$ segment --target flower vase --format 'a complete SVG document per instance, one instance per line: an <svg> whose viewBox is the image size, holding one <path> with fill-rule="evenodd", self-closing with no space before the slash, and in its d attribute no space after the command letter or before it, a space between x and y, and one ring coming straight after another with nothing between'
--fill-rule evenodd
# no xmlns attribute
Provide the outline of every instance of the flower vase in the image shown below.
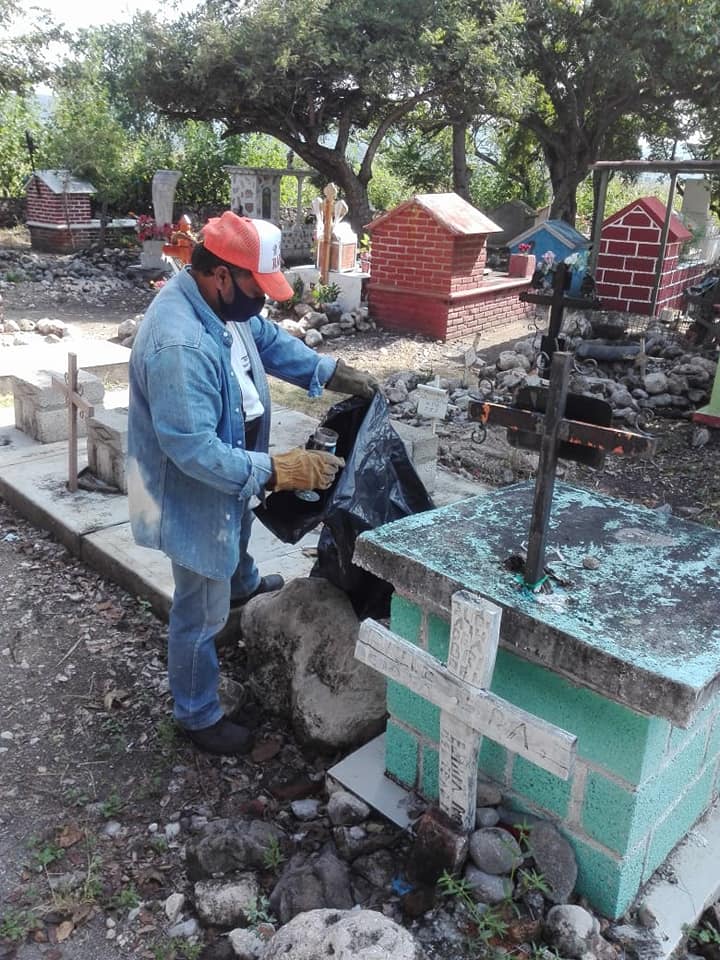
<svg viewBox="0 0 720 960"><path fill-rule="evenodd" d="M159 240L147 240L143 241L140 262L141 268L146 269L163 269L166 265L162 255L162 251L165 241L161 239Z"/></svg>

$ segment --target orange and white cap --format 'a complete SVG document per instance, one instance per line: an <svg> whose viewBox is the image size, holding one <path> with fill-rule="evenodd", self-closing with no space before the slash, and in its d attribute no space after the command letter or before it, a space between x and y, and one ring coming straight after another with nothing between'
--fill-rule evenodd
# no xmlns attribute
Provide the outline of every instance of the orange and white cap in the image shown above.
<svg viewBox="0 0 720 960"><path fill-rule="evenodd" d="M293 290L281 271L281 230L269 221L238 216L233 211L227 211L217 218L211 218L202 230L202 238L205 248L227 263L249 270L262 290L274 300L283 301L292 298Z"/></svg>

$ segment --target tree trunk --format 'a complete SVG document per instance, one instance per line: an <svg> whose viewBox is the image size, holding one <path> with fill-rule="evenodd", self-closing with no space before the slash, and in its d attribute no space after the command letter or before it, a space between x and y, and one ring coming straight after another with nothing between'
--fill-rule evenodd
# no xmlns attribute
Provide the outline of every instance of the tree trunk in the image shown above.
<svg viewBox="0 0 720 960"><path fill-rule="evenodd" d="M579 185L589 172L590 160L571 138L565 140L565 148L562 152L555 149L554 145L544 142L542 146L552 185L553 197L549 213L549 219L561 219L575 227L577 208L576 192Z"/></svg>
<svg viewBox="0 0 720 960"><path fill-rule="evenodd" d="M351 225L358 237L364 232L364 228L373 218L368 196L367 184L362 181L342 154L337 151L314 143L279 135L279 131L274 129L265 131L291 147L295 153L329 182L334 182L341 190L349 209L348 214Z"/></svg>
<svg viewBox="0 0 720 960"><path fill-rule="evenodd" d="M453 182L453 191L470 203L469 182L469 174L467 162L466 143L466 137L467 125L462 122L455 122L452 127Z"/></svg>
<svg viewBox="0 0 720 960"><path fill-rule="evenodd" d="M109 220L107 213L108 209L108 202L107 198L103 198L101 203L100 220L100 226L98 238L98 244L101 249L104 249L106 245L107 225Z"/></svg>

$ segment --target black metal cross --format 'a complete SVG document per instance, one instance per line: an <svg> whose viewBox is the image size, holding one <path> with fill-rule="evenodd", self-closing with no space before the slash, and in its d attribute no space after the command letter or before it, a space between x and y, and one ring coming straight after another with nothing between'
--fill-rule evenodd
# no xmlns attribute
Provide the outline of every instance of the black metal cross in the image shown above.
<svg viewBox="0 0 720 960"><path fill-rule="evenodd" d="M526 302L550 306L550 313L548 331L541 339L541 356L548 359L541 366L549 366L555 351L564 349L564 342L560 335L565 308L590 309L601 309L601 302L593 297L574 297L566 294L565 290L567 282L569 269L567 264L559 262L554 270L552 294L545 293L524 291L519 294L519 298L522 302Z"/></svg>
<svg viewBox="0 0 720 960"><path fill-rule="evenodd" d="M546 543L558 458L588 461L586 454L589 450L600 455L593 463L599 466L605 453L652 456L656 448L657 439L643 435L566 417L567 401L584 400L568 393L569 378L573 360L572 354L565 352L555 352L552 359L549 387L543 399L544 413L534 409L524 409L471 399L468 412L470 419L486 424L490 421L507 427L518 436L529 435L530 442L521 445L539 447L540 451L524 576L524 583L531 589L536 589L544 577ZM589 410L591 417L595 410L590 406Z"/></svg>

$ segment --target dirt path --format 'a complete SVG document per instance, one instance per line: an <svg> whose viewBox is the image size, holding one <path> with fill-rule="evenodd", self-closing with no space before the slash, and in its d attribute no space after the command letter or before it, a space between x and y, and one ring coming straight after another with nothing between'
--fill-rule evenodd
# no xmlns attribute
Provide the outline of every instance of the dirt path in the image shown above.
<svg viewBox="0 0 720 960"><path fill-rule="evenodd" d="M288 734L266 723L258 733L266 747L255 759L222 761L201 756L176 735L170 716L165 676L165 628L143 605L74 559L45 532L33 528L0 500L0 574L3 600L0 624L0 959L100 960L113 953L152 960L195 960L227 957L227 941L215 930L203 931L200 945L168 936L162 905L168 894L189 892L181 846L204 819L248 813L273 818L283 809L271 790L279 777L320 775L335 759L302 755ZM566 478L655 508L668 503L678 515L720 527L720 437L712 433L703 447L692 448L692 425L682 421L659 422L660 450L653 464L610 459L600 473L568 467ZM446 357L459 346L374 332L334 342L327 350L384 378L397 370L429 369L442 375L459 376L460 368ZM142 310L153 294L150 290L97 307L79 302L56 303L51 291L17 285L2 291L7 318L52 316L70 322L85 335L106 339L115 335L117 324ZM466 474L501 485L529 475L531 467L513 453L497 430L485 448L472 444L472 424L461 422L440 426L442 461ZM489 357L527 331L520 325L481 339L478 347ZM240 679L245 666L236 652L227 664Z"/></svg>

